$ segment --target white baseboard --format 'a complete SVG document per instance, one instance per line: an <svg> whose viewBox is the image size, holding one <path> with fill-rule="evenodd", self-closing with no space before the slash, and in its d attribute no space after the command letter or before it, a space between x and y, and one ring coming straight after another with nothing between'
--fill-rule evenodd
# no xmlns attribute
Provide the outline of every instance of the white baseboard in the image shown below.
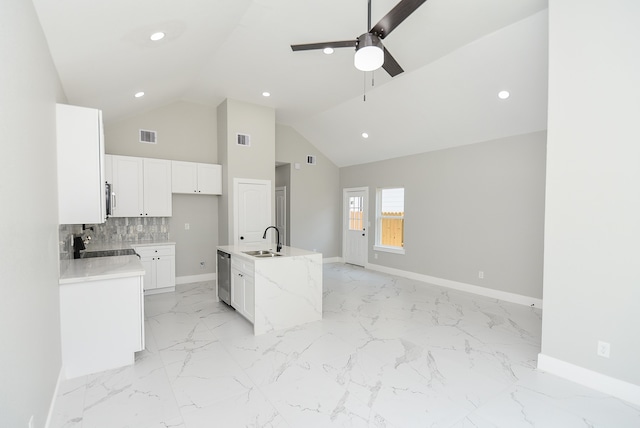
<svg viewBox="0 0 640 428"><path fill-rule="evenodd" d="M216 281L216 273L206 273L208 274L193 275L176 277L176 285L186 284L191 283L209 281Z"/></svg>
<svg viewBox="0 0 640 428"><path fill-rule="evenodd" d="M623 381L552 357L539 353L538 358L537 369L571 381L621 399L636 405L640 405L640 386Z"/></svg>
<svg viewBox="0 0 640 428"><path fill-rule="evenodd" d="M58 395L59 389L63 376L63 367L61 367L56 383L53 395L51 400L49 409L47 417L45 424L45 428L49 428L53 417L53 413L56 403Z"/></svg>
<svg viewBox="0 0 640 428"><path fill-rule="evenodd" d="M435 277L374 264L367 263L365 268L389 274L403 277L466 292L484 296L509 302L529 306L533 306L542 309L543 300L540 299L508 292L488 288Z"/></svg>
<svg viewBox="0 0 640 428"><path fill-rule="evenodd" d="M334 263L340 263L342 262L342 258L340 257L333 257L329 258L323 258L323 264Z"/></svg>

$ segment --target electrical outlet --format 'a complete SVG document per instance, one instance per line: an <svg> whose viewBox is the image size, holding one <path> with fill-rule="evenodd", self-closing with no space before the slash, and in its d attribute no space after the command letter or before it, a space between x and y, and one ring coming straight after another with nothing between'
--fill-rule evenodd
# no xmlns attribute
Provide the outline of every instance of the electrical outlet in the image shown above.
<svg viewBox="0 0 640 428"><path fill-rule="evenodd" d="M374 259L378 259L378 254L376 253L374 253Z"/></svg>
<svg viewBox="0 0 640 428"><path fill-rule="evenodd" d="M479 271L478 274L478 278L480 279L484 279L484 271Z"/></svg>
<svg viewBox="0 0 640 428"><path fill-rule="evenodd" d="M602 341L598 341L597 351L597 355L605 358L609 358L610 356L610 343Z"/></svg>
<svg viewBox="0 0 640 428"><path fill-rule="evenodd" d="M34 415L31 415L31 416L28 423L28 428L33 428L35 427L34 422Z"/></svg>
<svg viewBox="0 0 640 428"><path fill-rule="evenodd" d="M189 223L185 223L184 228L186 230L190 230L190 225Z"/></svg>

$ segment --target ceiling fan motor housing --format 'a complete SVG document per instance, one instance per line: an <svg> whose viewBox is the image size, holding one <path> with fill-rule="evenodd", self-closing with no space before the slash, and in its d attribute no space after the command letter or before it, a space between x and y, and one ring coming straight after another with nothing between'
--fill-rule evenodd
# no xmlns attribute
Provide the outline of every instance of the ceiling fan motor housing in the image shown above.
<svg viewBox="0 0 640 428"><path fill-rule="evenodd" d="M365 33L357 38L356 52L354 59L354 64L356 68L362 71L372 71L381 67L384 62L384 51L382 43L380 39L377 35L370 33Z"/></svg>

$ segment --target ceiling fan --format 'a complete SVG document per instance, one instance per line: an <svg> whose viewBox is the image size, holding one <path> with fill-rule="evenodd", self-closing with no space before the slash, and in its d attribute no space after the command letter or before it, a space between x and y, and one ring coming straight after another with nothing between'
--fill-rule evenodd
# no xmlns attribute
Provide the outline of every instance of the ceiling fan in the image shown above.
<svg viewBox="0 0 640 428"><path fill-rule="evenodd" d="M375 25L371 27L371 0L368 0L368 17L367 26L369 30L354 40L350 40L318 43L291 45L293 51L313 50L331 48L355 47L356 51L354 58L354 66L361 71L372 71L382 67L392 78L404 71L398 63L380 41L390 34L393 30L427 0L402 0Z"/></svg>

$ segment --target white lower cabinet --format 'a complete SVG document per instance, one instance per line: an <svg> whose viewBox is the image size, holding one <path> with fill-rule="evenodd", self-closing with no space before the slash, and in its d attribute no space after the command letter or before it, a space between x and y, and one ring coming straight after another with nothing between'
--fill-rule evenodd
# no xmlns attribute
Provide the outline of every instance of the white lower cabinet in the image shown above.
<svg viewBox="0 0 640 428"><path fill-rule="evenodd" d="M159 245L157 246L133 246L136 252L141 257L141 262L145 270L144 283L144 290L146 294L150 294L175 291L175 245Z"/></svg>
<svg viewBox="0 0 640 428"><path fill-rule="evenodd" d="M232 256L231 265L231 305L239 313L253 323L255 318L255 292L254 269L254 263L251 261L246 261L237 257Z"/></svg>
<svg viewBox="0 0 640 428"><path fill-rule="evenodd" d="M141 276L92 280L60 285L60 316L62 361L66 378L73 378L135 363L134 353L144 349L144 302Z"/></svg>

